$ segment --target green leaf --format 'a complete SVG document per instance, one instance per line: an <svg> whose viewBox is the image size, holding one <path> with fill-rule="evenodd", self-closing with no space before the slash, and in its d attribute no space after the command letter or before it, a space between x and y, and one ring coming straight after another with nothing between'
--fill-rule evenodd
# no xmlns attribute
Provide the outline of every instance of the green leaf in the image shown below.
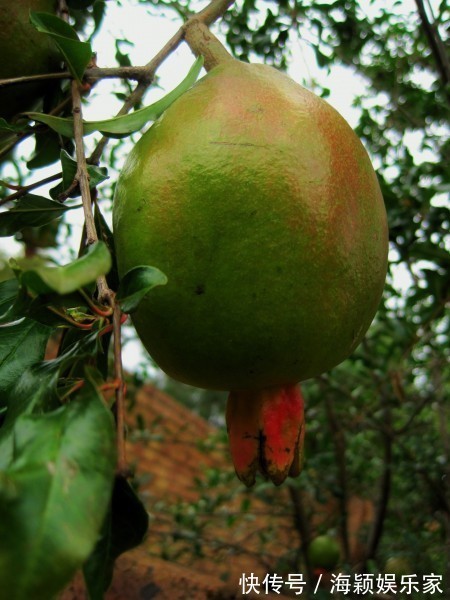
<svg viewBox="0 0 450 600"><path fill-rule="evenodd" d="M54 163L59 160L61 151L61 138L55 131L49 129L39 132L35 137L35 147L33 155L26 163L27 168L31 170L44 167ZM72 141L66 139L64 142L64 147L70 150L74 145Z"/></svg>
<svg viewBox="0 0 450 600"><path fill-rule="evenodd" d="M19 133L23 132L24 128L24 125L16 124L12 124L8 122L3 118L0 118L0 132L10 132Z"/></svg>
<svg viewBox="0 0 450 600"><path fill-rule="evenodd" d="M88 122L89 121L83 121L84 135L88 135L96 131L108 136L121 136L130 134L142 128L147 122L156 120L173 102L194 84L199 74L203 64L203 60L200 56L191 68L186 78L174 89L161 99L151 105L135 111L126 115L105 120ZM56 117L50 115L34 112L30 112L26 115L31 119L44 123L62 135L69 137L73 137L73 119Z"/></svg>
<svg viewBox="0 0 450 600"><path fill-rule="evenodd" d="M45 225L58 218L65 212L79 207L81 205L73 206L66 206L60 203L37 195L28 194L23 197L14 203L13 208L0 213L0 237L6 237L12 235L26 227L37 227Z"/></svg>
<svg viewBox="0 0 450 600"><path fill-rule="evenodd" d="M18 420L14 429L15 454L13 463L0 474L0 585L3 596L9 600L49 600L68 582L90 554L97 540L110 501L115 465L114 425L111 413L106 409L98 392L87 384L75 401L53 412L42 415L24 415Z"/></svg>
<svg viewBox="0 0 450 600"><path fill-rule="evenodd" d="M108 272L111 266L111 256L105 244L100 241L91 245L86 254L66 266L52 267L41 264L34 259L15 259L12 264L21 271L20 277L21 283L38 294L43 294L54 292L61 294L68 294L96 280L99 276L104 275Z"/></svg>
<svg viewBox="0 0 450 600"><path fill-rule="evenodd" d="M0 315L3 315L8 312L8 311L14 303L18 293L19 288L19 284L16 278L11 279L7 280L0 283Z"/></svg>
<svg viewBox="0 0 450 600"><path fill-rule="evenodd" d="M118 556L142 543L148 528L148 514L144 506L128 482L122 477L116 477L110 509L103 525L102 535L89 559L83 568L84 575L89 594L91 600L102 600L104 593L109 586L112 578L114 563Z"/></svg>
<svg viewBox="0 0 450 600"><path fill-rule="evenodd" d="M48 338L51 332L50 328L31 320L25 319L19 322L9 325L0 326L0 404L4 404L6 391L22 376L27 367L43 359Z"/></svg>
<svg viewBox="0 0 450 600"><path fill-rule="evenodd" d="M0 316L0 324L10 324L26 317L29 317L29 307L32 300L30 296L27 293L26 289L20 286L19 282L16 278L16 281L18 286L16 295L5 311Z"/></svg>
<svg viewBox="0 0 450 600"><path fill-rule="evenodd" d="M80 41L76 32L68 23L56 16L48 13L35 12L30 11L30 21L37 30L48 35L56 44L63 56L68 69L77 81L81 82L84 72L92 57L92 49L90 43Z"/></svg>
<svg viewBox="0 0 450 600"><path fill-rule="evenodd" d="M121 305L122 310L127 313L132 313L137 309L140 302L153 287L167 284L168 279L165 274L155 267L147 266L136 266L125 274L120 283L116 298Z"/></svg>
<svg viewBox="0 0 450 600"><path fill-rule="evenodd" d="M77 162L63 149L60 154L63 175L62 182L50 190L50 194L52 198L57 199L61 193L62 193L70 187L76 177L77 171ZM98 167L88 164L87 169L89 177L89 184L91 189L97 186L108 178L108 170L104 167ZM80 196L79 188L69 197Z"/></svg>
<svg viewBox="0 0 450 600"><path fill-rule="evenodd" d="M58 374L58 369L46 369L43 362L33 365L22 372L5 397L6 403L6 415L0 430L0 469L6 469L10 464L14 455L14 427L18 418L22 415L37 412L41 413L58 407L60 403L56 393L56 386Z"/></svg>

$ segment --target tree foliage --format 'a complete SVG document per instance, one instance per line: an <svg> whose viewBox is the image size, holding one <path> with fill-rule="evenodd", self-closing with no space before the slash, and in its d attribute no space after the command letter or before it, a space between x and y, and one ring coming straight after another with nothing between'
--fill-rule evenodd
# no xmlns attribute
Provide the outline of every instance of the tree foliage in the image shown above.
<svg viewBox="0 0 450 600"><path fill-rule="evenodd" d="M200 63L189 74L179 73L180 86L151 106L113 119L106 117L86 127L98 133L87 160L77 115L100 79L111 75L90 62L97 32L107 21L106 2L71 0L69 22L64 14L31 16L35 27L55 41L65 61L65 75L53 81L39 111L11 122L0 120L0 154L2 165L0 235L22 241L25 256L16 257L0 286L1 327L0 332L0 502L5 516L0 527L0 584L10 598L45 598L65 584L83 563L92 598L101 598L117 555L141 541L146 528L146 514L125 478L119 450L119 474L115 476L114 430L110 407L101 394L114 388L113 408L120 431L124 389L120 358L120 314L132 312L143 295L165 282L165 275L151 267L128 274L119 287L114 260L114 238L107 224L116 168L127 146L123 138L158 117L173 100L197 79ZM376 516L365 540L363 568L375 563L379 569L391 553L409 557L419 572L441 572L450 584L450 495L449 370L450 212L448 203L450 151L449 123L450 69L448 50L450 11L445 0L404 6L401 2L338 0L334 2L239 0L222 17L219 28L232 53L239 59L265 61L283 70L289 67L293 47L300 42L312 48L323 82L314 81L315 91L327 96L326 76L339 66L355 73L365 90L353 101L358 113L357 132L374 161L386 204L390 229L390 266L383 302L367 336L352 357L325 375L302 384L307 406L307 460L304 472L293 487L293 502L306 492L315 498L330 494L342 504L341 519L336 524L344 549L344 561L349 561L345 501L355 493L375 500ZM139 105L162 60L182 41L181 33L164 52L145 67L133 67L120 40L116 41L118 73L124 80L115 95L126 99L123 113ZM206 4L187 0L151 0L149 11L187 19ZM83 208L85 222L80 247L67 247L68 215ZM217 419L215 408L223 399L184 390L184 400L194 406L202 399L202 410ZM57 334L59 347L56 358L43 361L48 340ZM34 152L25 163L19 152L21 141L34 137ZM52 173L42 181L25 173L47 166ZM47 194L35 191L52 181L56 184ZM24 571L20 587L10 574ZM134 517L124 525L123 515L130 510ZM60 255L71 261L62 266Z"/></svg>

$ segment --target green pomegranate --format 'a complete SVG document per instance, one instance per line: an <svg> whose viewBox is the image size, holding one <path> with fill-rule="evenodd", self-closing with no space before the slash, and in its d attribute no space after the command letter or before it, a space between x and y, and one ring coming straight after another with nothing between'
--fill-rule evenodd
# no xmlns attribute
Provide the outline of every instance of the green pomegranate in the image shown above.
<svg viewBox="0 0 450 600"><path fill-rule="evenodd" d="M4 79L53 72L59 67L60 59L55 46L44 34L38 32L29 22L29 10L39 12L54 12L56 4L55 0L18 0L12 1L0 0L0 79ZM0 117L8 119L18 113L32 108L45 91L46 82L22 84L0 88Z"/></svg>
<svg viewBox="0 0 450 600"><path fill-rule="evenodd" d="M168 109L134 147L119 178L114 205L114 227L120 274L137 265L155 265L168 275L168 284L151 292L132 318L139 335L154 360L172 377L199 387L230 390L259 388L292 383L318 375L341 362L357 347L373 318L382 294L386 271L387 241L386 213L375 174L362 144L342 117L328 104L271 67L230 61L218 66Z"/></svg>
<svg viewBox="0 0 450 600"><path fill-rule="evenodd" d="M167 285L152 290L132 316L138 335L157 364L173 378L198 387L231 390L226 414L232 455L238 476L249 486L254 482L257 469L277 484L301 470L304 429L303 402L297 383L329 370L350 355L362 339L375 314L382 293L386 272L388 243L386 214L377 179L365 149L348 124L330 105L270 66L245 64L230 57L219 64L174 103L137 143L127 160L117 184L113 216L118 265L121 276L137 265L155 265L169 277Z"/></svg>
<svg viewBox="0 0 450 600"><path fill-rule="evenodd" d="M329 571L336 567L339 561L340 555L340 550L339 545L335 539L327 535L321 535L312 540L308 547L307 552L309 563L312 568L322 568Z"/></svg>

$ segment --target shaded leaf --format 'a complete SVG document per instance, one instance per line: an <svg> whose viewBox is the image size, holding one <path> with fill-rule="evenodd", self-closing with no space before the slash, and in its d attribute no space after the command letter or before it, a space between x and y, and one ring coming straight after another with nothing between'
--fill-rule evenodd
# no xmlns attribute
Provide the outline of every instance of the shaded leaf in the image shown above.
<svg viewBox="0 0 450 600"><path fill-rule="evenodd" d="M108 507L113 481L115 462L114 425L111 413L106 409L98 392L87 384L75 401L53 412L42 415L23 415L14 426L14 459L11 465L0 474L0 582L2 593L10 600L48 600L65 585L90 554L95 544Z"/></svg>
<svg viewBox="0 0 450 600"><path fill-rule="evenodd" d="M7 313L10 308L14 303L18 293L19 288L19 284L16 278L14 278L1 282L0 283L0 315Z"/></svg>
<svg viewBox="0 0 450 600"><path fill-rule="evenodd" d="M24 129L24 125L10 123L3 118L0 118L0 132L6 132L21 133Z"/></svg>
<svg viewBox="0 0 450 600"><path fill-rule="evenodd" d="M13 235L17 232L26 227L35 227L42 226L58 218L65 212L80 207L78 206L66 206L60 203L37 195L27 194L14 203L13 208L0 213L0 236L4 237Z"/></svg>
<svg viewBox="0 0 450 600"><path fill-rule="evenodd" d="M0 326L0 403L4 405L6 391L22 376L27 367L43 359L48 338L51 332L50 328L31 320L25 319L19 322L9 325Z"/></svg>
<svg viewBox="0 0 450 600"><path fill-rule="evenodd" d="M127 313L132 313L137 309L140 302L153 287L167 284L168 279L165 274L155 267L147 266L136 266L125 274L120 283L116 298L121 305L122 310Z"/></svg>
<svg viewBox="0 0 450 600"><path fill-rule="evenodd" d="M53 292L60 294L68 294L94 281L100 276L106 274L111 266L111 257L104 242L96 242L89 247L86 254L65 266L53 267L41 264L33 259L18 259L11 263L21 272L20 279L24 285L38 294Z"/></svg>
<svg viewBox="0 0 450 600"><path fill-rule="evenodd" d="M36 412L40 413L58 407L60 403L56 393L56 386L58 375L58 369L45 369L45 363L41 362L33 365L24 370L5 396L7 410L5 419L0 430L0 469L6 469L13 459L14 451L14 427L17 420L21 415Z"/></svg>
<svg viewBox="0 0 450 600"><path fill-rule="evenodd" d="M120 136L127 135L139 130L148 122L157 119L177 98L191 87L195 82L199 74L203 64L203 58L198 58L190 70L186 78L173 90L161 99L151 105L135 111L126 115L99 121L83 121L84 135L88 135L96 131L98 131L105 135L116 136ZM27 113L30 119L44 123L62 135L69 137L73 137L73 119L56 117L50 115L34 112Z"/></svg>
<svg viewBox="0 0 450 600"><path fill-rule="evenodd" d="M0 316L0 324L9 324L15 321L28 317L29 307L31 299L24 288L20 286L19 282L16 278L17 286L17 291L15 296L12 301L6 309Z"/></svg>
<svg viewBox="0 0 450 600"><path fill-rule="evenodd" d="M142 543L148 528L148 514L144 506L126 479L122 477L116 477L112 498L111 505L103 526L102 536L98 542L96 548L83 568L84 576L91 600L102 600L104 593L111 583L114 563L118 556Z"/></svg>
<svg viewBox="0 0 450 600"><path fill-rule="evenodd" d="M61 148L61 139L59 135L52 130L40 131L38 135L35 135L35 147L33 155L26 163L28 169L32 170L49 165L55 162L60 158ZM73 141L65 139L64 142L64 146L70 150L73 148Z"/></svg>
<svg viewBox="0 0 450 600"><path fill-rule="evenodd" d="M81 82L84 72L92 57L92 49L90 43L80 41L76 32L68 23L56 16L48 13L35 12L30 11L30 21L37 30L48 35L56 44L63 56L68 69L77 81Z"/></svg>

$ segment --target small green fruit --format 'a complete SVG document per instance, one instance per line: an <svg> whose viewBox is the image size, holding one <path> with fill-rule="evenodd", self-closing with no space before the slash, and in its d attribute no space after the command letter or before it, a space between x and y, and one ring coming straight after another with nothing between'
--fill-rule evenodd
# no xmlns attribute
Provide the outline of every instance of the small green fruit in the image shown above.
<svg viewBox="0 0 450 600"><path fill-rule="evenodd" d="M198 387L229 390L258 389L295 383L319 374L342 362L359 344L375 314L384 285L388 245L386 213L376 176L364 147L350 127L330 105L273 68L230 60L216 67L175 102L138 142L129 156L117 184L113 216L118 265L121 276L136 265L155 265L169 277L167 285L154 289L142 302L132 318L139 336L156 363L172 377Z"/></svg>
<svg viewBox="0 0 450 600"><path fill-rule="evenodd" d="M400 556L393 556L388 558L385 564L384 571L385 573L394 574L398 577L414 573L414 571L411 567L410 563L406 557Z"/></svg>
<svg viewBox="0 0 450 600"><path fill-rule="evenodd" d="M60 58L55 46L49 38L35 29L29 22L29 11L54 13L55 7L55 0L0 0L0 54L1 58L0 73L0 79L12 78L53 72L59 68ZM0 88L0 117L8 120L17 113L33 108L36 103L44 93L48 83L44 82L28 83Z"/></svg>
<svg viewBox="0 0 450 600"><path fill-rule="evenodd" d="M310 565L313 569L320 568L330 571L338 564L340 556L340 549L338 544L334 538L326 535L322 535L317 537L309 544L307 552L308 558Z"/></svg>

